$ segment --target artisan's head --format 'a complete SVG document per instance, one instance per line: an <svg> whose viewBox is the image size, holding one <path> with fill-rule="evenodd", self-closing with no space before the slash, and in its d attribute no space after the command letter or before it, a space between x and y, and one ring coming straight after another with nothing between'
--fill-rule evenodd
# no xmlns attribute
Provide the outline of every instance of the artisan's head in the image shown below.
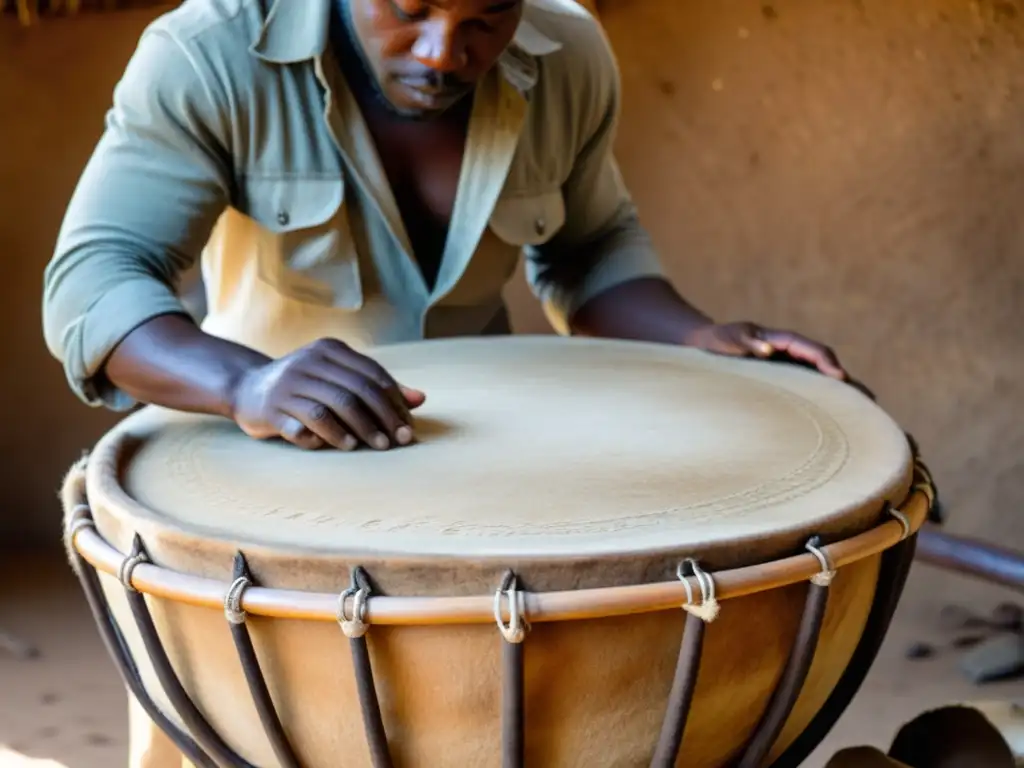
<svg viewBox="0 0 1024 768"><path fill-rule="evenodd" d="M349 30L359 48L363 64L376 81L381 96L398 113L412 117L427 116L443 112L471 92L475 84L494 64L512 40L522 14L523 0L342 0Z"/></svg>

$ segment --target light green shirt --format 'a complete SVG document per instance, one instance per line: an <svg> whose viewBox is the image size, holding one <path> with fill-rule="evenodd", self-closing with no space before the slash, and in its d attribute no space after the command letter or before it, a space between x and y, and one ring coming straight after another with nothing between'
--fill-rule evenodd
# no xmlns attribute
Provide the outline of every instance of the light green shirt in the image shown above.
<svg viewBox="0 0 1024 768"><path fill-rule="evenodd" d="M45 271L43 318L47 346L63 364L72 389L86 402L121 409L134 404L125 394L100 385L96 374L113 348L134 328L160 314L182 311L177 278L201 256L208 310L203 329L277 357L324 336L338 337L357 348L426 338L479 334L504 313L502 291L524 253L528 280L556 330L566 334L571 314L596 294L625 281L663 273L612 156L620 102L619 79L613 55L599 23L572 0L529 0L514 41L477 89L449 232L436 282L431 290L422 277L373 142L328 45L331 0L194 0L159 18L146 30L117 87L103 135L71 200L52 261Z"/></svg>

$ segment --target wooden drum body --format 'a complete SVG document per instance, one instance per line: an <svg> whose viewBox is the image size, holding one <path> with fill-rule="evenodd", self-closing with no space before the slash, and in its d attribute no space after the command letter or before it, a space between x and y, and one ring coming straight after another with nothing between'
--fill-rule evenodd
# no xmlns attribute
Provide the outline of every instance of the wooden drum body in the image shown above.
<svg viewBox="0 0 1024 768"><path fill-rule="evenodd" d="M917 532L934 498L931 483L900 428L860 391L797 367L716 357L691 350L623 342L516 337L505 339L437 341L383 348L373 353L399 380L427 391L428 401L417 417L418 445L390 452L303 452L283 444L253 442L224 421L145 409L113 429L64 484L69 551L113 656L142 702L198 766L603 766L783 766L800 764L845 709L874 658L902 589Z"/></svg>

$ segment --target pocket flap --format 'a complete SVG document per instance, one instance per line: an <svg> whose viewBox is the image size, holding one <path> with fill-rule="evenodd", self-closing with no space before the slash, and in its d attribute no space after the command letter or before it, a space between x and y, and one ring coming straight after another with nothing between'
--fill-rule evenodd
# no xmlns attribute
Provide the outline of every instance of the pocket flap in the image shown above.
<svg viewBox="0 0 1024 768"><path fill-rule="evenodd" d="M496 204L489 223L490 228L494 234L504 242L517 246L536 246L549 241L564 226L566 214L564 200L560 191L556 190L540 194L526 195L514 195L500 198Z"/></svg>
<svg viewBox="0 0 1024 768"><path fill-rule="evenodd" d="M345 183L342 178L250 178L245 183L245 213L271 231L280 233L319 226L331 219L343 203Z"/></svg>

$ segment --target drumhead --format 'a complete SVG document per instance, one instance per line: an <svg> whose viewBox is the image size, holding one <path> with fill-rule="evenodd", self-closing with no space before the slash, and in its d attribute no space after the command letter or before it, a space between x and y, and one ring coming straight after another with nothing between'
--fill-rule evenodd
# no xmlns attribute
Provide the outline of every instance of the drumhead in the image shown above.
<svg viewBox="0 0 1024 768"><path fill-rule="evenodd" d="M886 501L901 502L911 488L912 458L904 432L882 409L852 387L795 366L716 356L691 349L632 342L552 337L504 337L429 341L378 348L372 354L402 382L427 392L427 402L417 413L418 444L386 452L303 451L282 442L253 441L225 420L147 408L125 419L101 441L90 464L90 492L99 525L124 548L135 531L165 544L168 558L186 558L194 571L196 551L256 548L265 555L294 560L294 555L393 568L447 563L455 575L458 562L497 567L537 565L536 578L548 587L664 578L679 557L700 554L720 568L741 566L792 553L810 535L851 535L876 523ZM627 577L600 570L611 561L626 563ZM543 576L544 563L564 565L557 579ZM221 576L230 569L229 558L212 569Z"/></svg>

